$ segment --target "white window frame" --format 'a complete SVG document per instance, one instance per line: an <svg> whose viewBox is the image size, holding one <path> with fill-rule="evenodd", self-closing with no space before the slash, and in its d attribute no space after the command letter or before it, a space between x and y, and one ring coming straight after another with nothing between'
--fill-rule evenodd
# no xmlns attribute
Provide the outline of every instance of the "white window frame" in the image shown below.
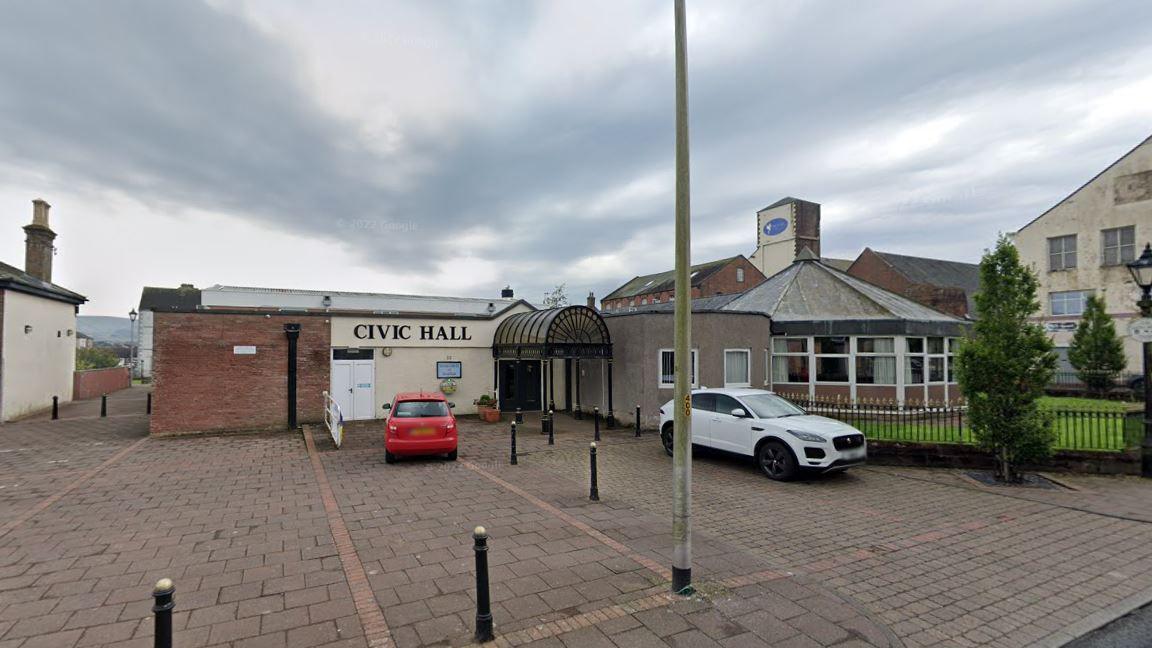
<svg viewBox="0 0 1152 648"><path fill-rule="evenodd" d="M944 336L924 336L925 344L924 348L925 365L924 372L925 384L939 385L947 383L947 370L948 338ZM932 380L931 366L933 358L940 359L941 365L941 374L942 378L939 380ZM930 350L929 339L937 338L941 340L941 352L933 352Z"/></svg>
<svg viewBox="0 0 1152 648"><path fill-rule="evenodd" d="M929 372L927 336L905 336L903 339L904 344L902 358L903 356L903 362L900 368L903 383L907 386L917 387L929 385ZM910 370L912 359L920 359L922 363L922 379L918 382L911 382ZM919 352L912 352L909 347L909 341L919 339L922 343L922 350Z"/></svg>
<svg viewBox="0 0 1152 648"><path fill-rule="evenodd" d="M1049 313L1053 316L1058 316L1078 317L1082 315L1087 302L1087 298L1093 295L1093 291L1087 290L1072 290L1070 291L1055 291L1049 292ZM1068 312L1068 304L1073 303L1068 298L1073 295L1079 295L1079 299L1080 307L1078 312ZM1065 312L1057 313L1056 304L1058 295Z"/></svg>
<svg viewBox="0 0 1152 648"><path fill-rule="evenodd" d="M853 379L853 383L869 387L879 386L885 387L898 385L900 368L897 356L897 349L901 339L895 336L873 335L853 337L853 346L855 353L852 363ZM891 384L878 382L868 383L859 383L859 370L856 364L858 359L864 357L875 358L890 357L896 366ZM892 340L892 352L865 352L859 350L859 343L860 339L887 339Z"/></svg>
<svg viewBox="0 0 1152 648"><path fill-rule="evenodd" d="M1076 268L1078 265L1078 240L1075 234L1050 237L1047 240L1047 246L1048 264L1049 272L1054 272L1067 270ZM1053 243L1058 241L1060 242L1059 251L1053 251ZM1059 257L1059 264L1053 264L1053 257ZM1067 244L1071 239L1071 250ZM1071 256L1071 264L1068 263L1069 256Z"/></svg>
<svg viewBox="0 0 1152 648"><path fill-rule="evenodd" d="M672 354L674 359L675 350L670 348L663 348L658 350L657 357L657 376L659 389L671 389L675 387L674 382L666 383L663 380L663 357L664 353ZM699 356L697 347L690 350L692 361L692 369L690 387L694 389L698 388L699 382Z"/></svg>
<svg viewBox="0 0 1152 648"><path fill-rule="evenodd" d="M752 368L751 363L751 348L731 348L723 350L723 361L724 383L725 388L730 388L751 387ZM727 358L729 353L743 353L746 358L746 380L742 382L728 382Z"/></svg>
<svg viewBox="0 0 1152 648"><path fill-rule="evenodd" d="M1101 266L1108 267L1124 265L1136 259L1135 225L1133 225L1101 229ZM1114 245L1108 245L1108 234L1115 234L1116 240ZM1109 251L1113 251L1116 256L1115 260L1110 262L1108 258ZM1124 239L1124 233L1131 233L1130 240L1125 244Z"/></svg>
<svg viewBox="0 0 1152 648"><path fill-rule="evenodd" d="M739 267L735 269L736 281L739 283L744 283L745 279L745 273L744 268L739 268Z"/></svg>
<svg viewBox="0 0 1152 648"><path fill-rule="evenodd" d="M779 336L771 338L770 344L771 354L767 369L767 377L772 385L810 385L814 376L814 372L813 362L811 354L813 347L813 342L810 336ZM807 364L809 379L803 382L776 381L773 372L773 365L775 357L804 357ZM779 352L775 350L775 340L805 340L805 350L802 352Z"/></svg>
<svg viewBox="0 0 1152 648"><path fill-rule="evenodd" d="M854 363L852 356L852 340L850 336L844 335L821 335L812 337L810 344L813 359L810 371L811 380L817 385L849 385L853 383ZM847 379L843 381L828 381L819 379L819 358L844 358L847 370ZM846 350L844 354L820 353L816 351L816 339L821 338L839 338L844 337Z"/></svg>

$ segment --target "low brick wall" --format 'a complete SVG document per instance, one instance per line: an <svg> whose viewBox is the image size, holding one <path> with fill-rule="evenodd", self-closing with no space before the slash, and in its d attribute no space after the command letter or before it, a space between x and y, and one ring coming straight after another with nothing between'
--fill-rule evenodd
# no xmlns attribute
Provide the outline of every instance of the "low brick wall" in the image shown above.
<svg viewBox="0 0 1152 648"><path fill-rule="evenodd" d="M871 464L886 465L952 468L992 469L994 465L990 453L974 446L954 444L927 444L868 440L868 459ZM1112 474L1140 475L1141 471L1141 457L1139 449L1120 452L1057 451L1044 463L1023 467L1028 470L1098 474Z"/></svg>
<svg viewBox="0 0 1152 648"><path fill-rule="evenodd" d="M74 372L73 383L73 400L79 400L92 398L130 387L129 371L128 367L114 367L104 369L78 370Z"/></svg>

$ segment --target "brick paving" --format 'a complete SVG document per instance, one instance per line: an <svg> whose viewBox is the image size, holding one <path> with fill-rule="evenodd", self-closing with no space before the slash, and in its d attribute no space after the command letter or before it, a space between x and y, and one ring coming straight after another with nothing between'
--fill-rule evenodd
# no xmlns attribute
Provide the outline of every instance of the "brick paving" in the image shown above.
<svg viewBox="0 0 1152 648"><path fill-rule="evenodd" d="M471 529L482 524L489 530L493 609L499 646L891 646L1058 645L1124 612L1152 590L1152 525L1105 510L1111 492L1120 509L1138 512L1152 489L1138 481L1105 479L1053 499L1008 497L952 482L951 475L884 468L791 484L771 483L737 460L700 454L695 463L695 573L699 593L689 598L668 595L669 531L668 461L652 434L636 441L629 431L605 431L600 451L600 503L587 500L587 448L592 426L558 417L557 445L549 448L531 418L520 431L520 466L508 466L507 428L463 420L460 460L419 459L384 465L377 425L352 426L340 451L318 430L312 439L289 433L148 440L140 389L132 389L105 420L91 417L91 403L70 406L62 421L38 420L0 426L0 648L94 646L151 647L150 586L162 576L177 582L175 625L177 646L267 647L469 645L475 609Z"/></svg>

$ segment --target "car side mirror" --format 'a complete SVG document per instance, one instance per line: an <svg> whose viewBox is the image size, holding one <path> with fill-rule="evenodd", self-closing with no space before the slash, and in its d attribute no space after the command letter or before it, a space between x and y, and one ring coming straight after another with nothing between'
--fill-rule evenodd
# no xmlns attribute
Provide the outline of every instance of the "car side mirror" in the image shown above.
<svg viewBox="0 0 1152 648"><path fill-rule="evenodd" d="M448 402L448 406L450 409L454 409L456 406L454 402Z"/></svg>
<svg viewBox="0 0 1152 648"><path fill-rule="evenodd" d="M392 406L391 405L390 403L385 403L382 407L382 409L386 411L390 410Z"/></svg>
<svg viewBox="0 0 1152 648"><path fill-rule="evenodd" d="M742 418L747 417L747 414L745 410L741 408L736 408L730 411L733 417Z"/></svg>

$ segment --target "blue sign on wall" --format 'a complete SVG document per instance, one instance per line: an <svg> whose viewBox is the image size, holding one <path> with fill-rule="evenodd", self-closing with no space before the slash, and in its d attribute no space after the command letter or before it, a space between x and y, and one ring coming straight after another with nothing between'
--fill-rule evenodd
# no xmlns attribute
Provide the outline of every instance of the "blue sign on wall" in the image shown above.
<svg viewBox="0 0 1152 648"><path fill-rule="evenodd" d="M788 226L788 220L784 218L775 218L764 224L763 231L766 236L775 236L785 231Z"/></svg>

